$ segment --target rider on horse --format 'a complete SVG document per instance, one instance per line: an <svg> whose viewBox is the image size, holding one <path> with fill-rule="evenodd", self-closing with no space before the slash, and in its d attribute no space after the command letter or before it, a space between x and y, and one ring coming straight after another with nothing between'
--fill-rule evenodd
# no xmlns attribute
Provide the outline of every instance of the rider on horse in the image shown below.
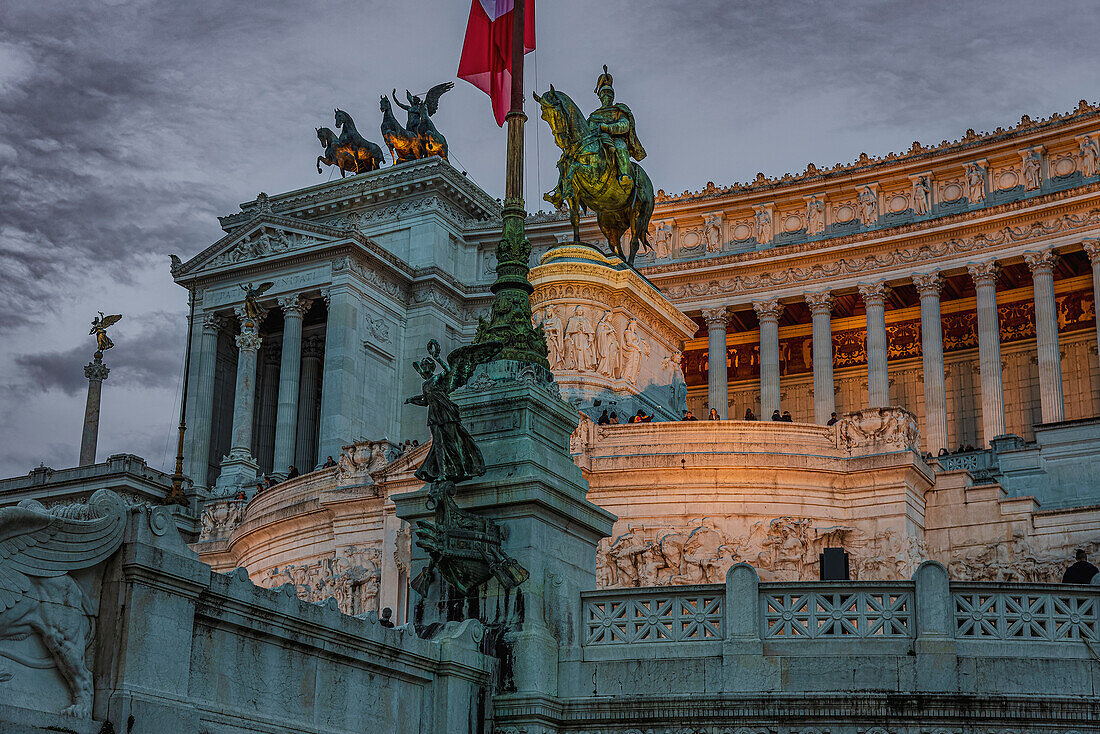
<svg viewBox="0 0 1100 734"><path fill-rule="evenodd" d="M623 103L614 103L615 95L612 76L604 65L604 71L598 78L594 92L599 97L602 106L589 116L588 121L591 128L599 130L602 144L609 152L613 152L621 183L625 186L632 184L630 157L641 162L647 155L636 135L634 117L628 106Z"/></svg>

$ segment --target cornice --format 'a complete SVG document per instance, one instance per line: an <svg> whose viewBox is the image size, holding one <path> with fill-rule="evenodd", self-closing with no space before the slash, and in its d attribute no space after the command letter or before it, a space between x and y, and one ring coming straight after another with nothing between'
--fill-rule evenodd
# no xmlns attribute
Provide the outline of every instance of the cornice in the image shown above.
<svg viewBox="0 0 1100 734"><path fill-rule="evenodd" d="M441 158L434 157L412 162L385 167L378 170L267 197L267 204L277 213L332 214L350 204L376 205L381 202L407 197L412 191L431 190L442 194L460 206L470 218L477 220L500 218L500 204L474 184L470 179ZM219 218L223 228L231 230L248 221L254 213L260 210L262 197L242 203L240 212Z"/></svg>
<svg viewBox="0 0 1100 734"><path fill-rule="evenodd" d="M1033 201L1030 207L1006 206L1003 210L982 217L948 223L928 231L927 225L916 232L891 232L889 236L848 238L830 247L800 248L793 246L784 249L727 258L724 266L677 269L675 276L663 278L647 269L643 271L675 302L692 301L707 295L739 295L742 301L761 291L803 283L809 290L832 285L838 277L864 278L886 274L899 267L927 269L954 258L994 255L1003 252L1006 246L1035 249L1043 238L1079 231L1086 235L1100 227L1100 201L1092 195L1100 190L1100 185L1091 185L1074 200L1053 196L1041 204Z"/></svg>
<svg viewBox="0 0 1100 734"><path fill-rule="evenodd" d="M863 152L855 162L836 164L830 168L821 169L811 162L800 174L788 173L778 178L768 178L761 173L750 183L737 182L727 186L717 186L711 181L700 191L686 191L677 195L670 195L661 190L657 192L657 204L691 203L736 195L751 195L808 183L817 185L851 177L855 174L869 174L914 163L926 166L940 159L962 152L974 153L983 148L1039 134L1043 134L1076 124L1097 120L1100 116L1100 107L1082 100L1076 109L1065 113L1054 113L1048 118L1033 120L1025 114L1015 126L1005 129L999 127L991 132L977 133L971 129L962 137L953 141L944 140L939 145L925 146L916 141L908 152L892 153L879 157L872 157Z"/></svg>

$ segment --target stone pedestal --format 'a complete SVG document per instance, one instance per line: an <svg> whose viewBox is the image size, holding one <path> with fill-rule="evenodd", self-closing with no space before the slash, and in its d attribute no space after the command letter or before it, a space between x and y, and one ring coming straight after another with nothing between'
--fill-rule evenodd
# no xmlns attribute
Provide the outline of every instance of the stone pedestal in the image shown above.
<svg viewBox="0 0 1100 734"><path fill-rule="evenodd" d="M686 406L686 387L680 365L682 342L693 337L698 327L640 275L616 256L607 256L586 244L568 243L548 251L529 275L535 289L531 299L535 321L542 324L547 334L548 360L563 397L577 408L588 409L599 399L595 418L605 408L617 411L622 421L640 409L658 419L678 420Z"/></svg>
<svg viewBox="0 0 1100 734"><path fill-rule="evenodd" d="M461 409L463 421L484 454L487 470L484 476L459 484L455 498L459 507L500 523L506 529L503 550L529 572L529 579L508 593L494 580L487 581L474 598L455 601L453 594L442 591L438 575L425 596L415 599L413 622L422 625L475 615L488 625L497 654L512 662L503 672L499 690L553 696L557 689L556 674L560 651L580 644L575 638L575 601L580 590L595 588L594 564L597 543L610 532L616 517L585 499L587 486L567 447L578 420L576 411L558 395L558 388L544 368L513 361L496 361L479 367L467 385L452 396ZM433 517L426 505L427 488L393 497L399 518L412 523ZM428 563L423 551L413 544L412 575L416 575Z"/></svg>

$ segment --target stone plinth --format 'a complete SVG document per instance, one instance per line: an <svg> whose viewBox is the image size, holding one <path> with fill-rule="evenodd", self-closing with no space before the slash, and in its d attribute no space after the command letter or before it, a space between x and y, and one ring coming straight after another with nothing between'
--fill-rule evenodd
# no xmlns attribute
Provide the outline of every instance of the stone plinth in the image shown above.
<svg viewBox="0 0 1100 734"><path fill-rule="evenodd" d="M494 581L489 581L461 613L478 613L491 629L507 630L502 639L514 652L506 688L552 695L556 689L556 667L559 645L575 644L573 599L580 590L595 588L593 567L597 543L611 531L615 516L586 500L587 485L568 451L569 436L578 423L576 411L559 397L557 387L545 369L519 362L499 361L480 366L468 384L452 396L461 408L463 421L485 456L486 475L458 485L456 500L462 508L502 523L507 531L503 549L530 573L529 579L509 594ZM423 625L457 615L441 601L438 577L426 597L417 599L413 622ZM426 506L427 492L423 489L393 497L398 517L411 523L433 517ZM427 562L424 552L414 545L411 572L415 576Z"/></svg>
<svg viewBox="0 0 1100 734"><path fill-rule="evenodd" d="M576 407L589 408L599 399L601 407L616 410L622 419L640 409L663 419L679 419L686 406L686 389L680 365L682 341L693 338L698 326L667 300L661 292L617 257L604 255L588 245L573 243L560 246L547 252L529 275L535 289L531 300L535 318L546 330L550 364L565 399Z"/></svg>

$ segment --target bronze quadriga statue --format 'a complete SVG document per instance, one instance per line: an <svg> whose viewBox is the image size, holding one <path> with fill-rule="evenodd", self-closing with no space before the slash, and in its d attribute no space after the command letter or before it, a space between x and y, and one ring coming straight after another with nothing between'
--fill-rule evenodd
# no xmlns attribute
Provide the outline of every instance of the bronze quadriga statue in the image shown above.
<svg viewBox="0 0 1100 734"><path fill-rule="evenodd" d="M321 164L338 166L342 178L348 173L355 174L377 170L385 161L383 152L380 146L367 140L358 132L350 114L337 108L334 112L336 126L342 130L339 136L327 127L316 128L318 138L326 154L317 158L317 173L322 173Z"/></svg>
<svg viewBox="0 0 1100 734"><path fill-rule="evenodd" d="M437 112L439 98L454 86L452 82L445 82L431 88L423 98L406 91L408 106L398 101L395 88L392 93L394 103L407 112L407 123L402 127L392 112L389 98L384 95L380 97L380 109L383 114L381 132L395 164L425 158L436 155L448 160L448 148L446 139L436 128L430 116Z"/></svg>

